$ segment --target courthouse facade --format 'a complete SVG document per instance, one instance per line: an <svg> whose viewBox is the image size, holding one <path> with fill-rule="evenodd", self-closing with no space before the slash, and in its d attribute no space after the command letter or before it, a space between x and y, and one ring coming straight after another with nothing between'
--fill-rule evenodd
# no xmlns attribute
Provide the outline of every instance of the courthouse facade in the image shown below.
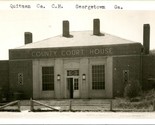
<svg viewBox="0 0 155 125"><path fill-rule="evenodd" d="M21 93L23 99L33 98L36 99L53 99L96 98L112 98L116 96L122 96L124 89L125 85L131 80L138 80L141 84L142 80L142 58L143 54L147 54L149 50L149 31L150 29L148 24L144 24L144 45L139 44L141 43L126 40L106 33L100 32L100 19L93 19L93 31L69 32L69 21L63 21L62 34L61 35L33 43L32 40L32 33L28 32L25 32L25 45L21 47L9 50L8 73L9 80L9 84L8 91L14 93Z"/></svg>

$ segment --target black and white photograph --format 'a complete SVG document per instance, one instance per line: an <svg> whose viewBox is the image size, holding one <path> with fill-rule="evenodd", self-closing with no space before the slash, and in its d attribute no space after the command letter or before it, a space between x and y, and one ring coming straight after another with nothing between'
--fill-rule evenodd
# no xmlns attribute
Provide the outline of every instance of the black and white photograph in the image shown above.
<svg viewBox="0 0 155 125"><path fill-rule="evenodd" d="M134 2L110 1L112 2L100 1L23 1L0 1L0 76L0 116L1 124L56 124L109 124L124 123L129 124L136 123L154 123L155 113L155 22L155 2Z"/></svg>

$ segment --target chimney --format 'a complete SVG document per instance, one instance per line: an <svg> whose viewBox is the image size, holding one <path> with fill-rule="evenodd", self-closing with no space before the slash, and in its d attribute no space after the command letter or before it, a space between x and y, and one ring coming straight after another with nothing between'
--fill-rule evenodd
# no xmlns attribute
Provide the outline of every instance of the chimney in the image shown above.
<svg viewBox="0 0 155 125"><path fill-rule="evenodd" d="M143 27L143 42L144 52L145 54L149 54L150 46L150 25L148 24L144 24Z"/></svg>
<svg viewBox="0 0 155 125"><path fill-rule="evenodd" d="M93 35L100 35L100 20L98 19L94 19L93 22Z"/></svg>
<svg viewBox="0 0 155 125"><path fill-rule="evenodd" d="M25 45L31 43L32 43L32 33L30 32L26 32L24 33L25 37Z"/></svg>
<svg viewBox="0 0 155 125"><path fill-rule="evenodd" d="M70 37L69 28L69 21L65 20L63 22L63 37Z"/></svg>

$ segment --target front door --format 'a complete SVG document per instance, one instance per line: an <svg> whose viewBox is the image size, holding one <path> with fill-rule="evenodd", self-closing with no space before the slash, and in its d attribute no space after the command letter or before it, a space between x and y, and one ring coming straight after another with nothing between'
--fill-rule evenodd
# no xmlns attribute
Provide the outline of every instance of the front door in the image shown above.
<svg viewBox="0 0 155 125"><path fill-rule="evenodd" d="M69 98L71 99L75 98L79 98L79 79L75 77L70 77L72 78L67 78L67 82L69 93Z"/></svg>

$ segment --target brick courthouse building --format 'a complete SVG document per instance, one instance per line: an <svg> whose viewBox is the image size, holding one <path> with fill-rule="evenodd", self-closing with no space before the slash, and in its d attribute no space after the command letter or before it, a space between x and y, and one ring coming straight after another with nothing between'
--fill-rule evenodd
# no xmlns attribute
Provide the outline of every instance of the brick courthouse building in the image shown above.
<svg viewBox="0 0 155 125"><path fill-rule="evenodd" d="M28 32L25 32L25 45L21 47L9 50L9 61L0 61L0 71L1 79L0 77L1 93L9 92L13 95L21 94L21 99L27 99L31 97L35 99L45 99L52 98L50 99L75 98L112 98L116 96L122 96L125 86L129 80L137 80L141 83L144 88L149 88L150 81L155 77L155 70L151 67L155 65L153 62L155 62L155 57L149 54L149 42L150 28L149 24L144 24L144 30L143 34L144 38L143 45L137 42L134 42L127 40L105 33L100 33L100 19L93 19L93 31L69 32L69 21L63 21L62 35L61 35L33 43L32 40L32 33Z"/></svg>

